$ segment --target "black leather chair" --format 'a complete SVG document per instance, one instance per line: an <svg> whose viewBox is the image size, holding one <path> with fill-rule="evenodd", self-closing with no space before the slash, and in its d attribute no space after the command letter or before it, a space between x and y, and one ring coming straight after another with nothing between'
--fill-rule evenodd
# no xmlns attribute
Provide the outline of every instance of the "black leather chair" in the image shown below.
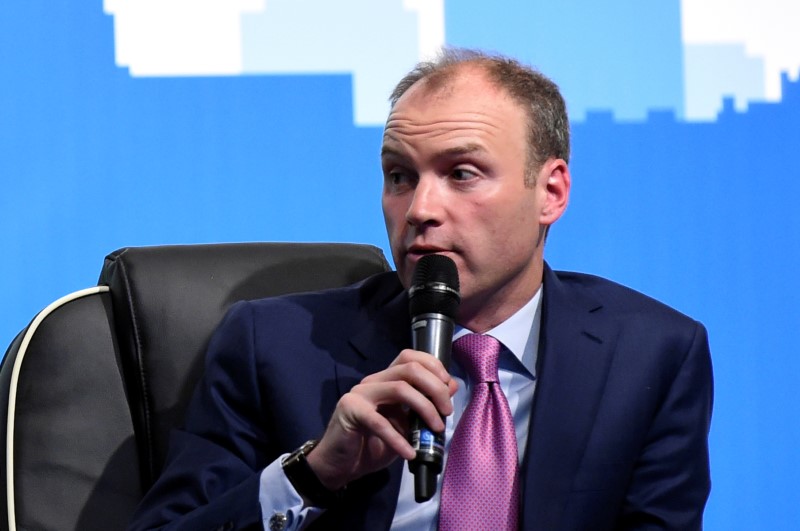
<svg viewBox="0 0 800 531"><path fill-rule="evenodd" d="M390 268L379 248L352 244L309 244L255 243L125 248L106 257L98 286L64 297L41 312L10 346L0 369L0 427L6 461L2 467L0 529L107 530L123 529L139 500L158 475L164 459L169 428L179 422L202 367L202 359L209 337L229 306L236 301L345 285Z"/></svg>

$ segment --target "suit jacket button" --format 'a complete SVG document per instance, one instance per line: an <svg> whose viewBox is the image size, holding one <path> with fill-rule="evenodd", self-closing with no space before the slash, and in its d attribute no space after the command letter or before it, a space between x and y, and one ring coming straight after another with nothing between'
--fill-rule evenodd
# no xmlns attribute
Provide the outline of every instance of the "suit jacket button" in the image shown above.
<svg viewBox="0 0 800 531"><path fill-rule="evenodd" d="M285 514L281 513L275 513L270 517L269 524L269 531L281 531L285 530L287 522L287 518Z"/></svg>

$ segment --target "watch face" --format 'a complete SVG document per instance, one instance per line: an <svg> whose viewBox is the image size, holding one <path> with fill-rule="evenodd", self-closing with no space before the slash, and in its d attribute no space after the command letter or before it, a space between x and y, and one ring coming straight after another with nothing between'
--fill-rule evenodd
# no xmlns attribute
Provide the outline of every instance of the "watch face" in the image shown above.
<svg viewBox="0 0 800 531"><path fill-rule="evenodd" d="M318 444L318 440L309 440L302 445L287 456L282 460L281 465L285 466L290 463L296 462L302 457L304 457Z"/></svg>
<svg viewBox="0 0 800 531"><path fill-rule="evenodd" d="M298 452L304 454L302 455L306 455L311 452L310 451L316 447L319 441L317 440L310 440L306 442L298 449Z"/></svg>
<svg viewBox="0 0 800 531"><path fill-rule="evenodd" d="M286 515L282 513L276 513L271 516L268 524L270 531L283 531L286 527L288 519Z"/></svg>

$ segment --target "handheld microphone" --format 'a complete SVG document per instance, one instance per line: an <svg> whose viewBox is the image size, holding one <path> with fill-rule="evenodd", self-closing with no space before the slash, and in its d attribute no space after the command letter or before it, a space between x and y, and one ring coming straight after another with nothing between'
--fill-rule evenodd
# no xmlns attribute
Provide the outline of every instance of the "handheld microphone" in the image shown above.
<svg viewBox="0 0 800 531"><path fill-rule="evenodd" d="M446 369L449 369L455 316L460 302L458 271L454 262L446 256L435 254L422 256L416 267L409 292L409 307L411 319L412 345L414 349L429 353L442 362ZM415 500L419 503L429 500L436 491L437 477L442 471L445 439L443 433L434 433L416 415L412 415L410 441L416 452L416 457L409 462L409 468L415 477Z"/></svg>

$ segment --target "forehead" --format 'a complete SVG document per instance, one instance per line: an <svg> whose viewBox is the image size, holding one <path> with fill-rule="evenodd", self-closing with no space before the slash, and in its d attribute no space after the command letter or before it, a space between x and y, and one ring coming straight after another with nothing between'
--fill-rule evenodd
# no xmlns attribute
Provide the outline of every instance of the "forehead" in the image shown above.
<svg viewBox="0 0 800 531"><path fill-rule="evenodd" d="M390 112L384 133L384 144L390 144L407 136L422 136L438 140L444 137L457 137L461 134L472 134L511 137L524 142L526 138L526 113L520 104L488 77L484 70L476 67L461 67L445 76L439 75L431 80L423 79L413 85L398 100Z"/></svg>
<svg viewBox="0 0 800 531"><path fill-rule="evenodd" d="M431 113L441 110L451 112L456 112L460 109L469 110L495 106L499 103L511 105L515 105L507 91L491 80L485 68L474 65L461 65L434 74L427 78L423 78L410 87L398 100L391 110L424 110Z"/></svg>

